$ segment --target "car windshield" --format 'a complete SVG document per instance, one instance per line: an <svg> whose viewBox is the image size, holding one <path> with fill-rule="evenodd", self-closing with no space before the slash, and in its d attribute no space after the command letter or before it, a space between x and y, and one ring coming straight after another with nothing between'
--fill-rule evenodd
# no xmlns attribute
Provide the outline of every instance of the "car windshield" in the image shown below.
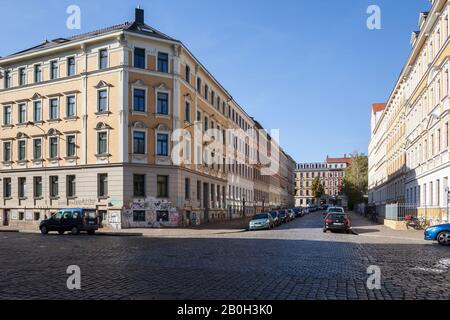
<svg viewBox="0 0 450 320"><path fill-rule="evenodd" d="M327 217L327 219L340 220L341 220L346 217L344 216L346 215L335 213L331 213L333 214L329 214Z"/></svg>
<svg viewBox="0 0 450 320"><path fill-rule="evenodd" d="M341 208L330 208L328 211L331 213L344 213L344 210Z"/></svg>
<svg viewBox="0 0 450 320"><path fill-rule="evenodd" d="M268 217L268 215L266 214L259 214L255 216L254 219L255 220L267 219Z"/></svg>

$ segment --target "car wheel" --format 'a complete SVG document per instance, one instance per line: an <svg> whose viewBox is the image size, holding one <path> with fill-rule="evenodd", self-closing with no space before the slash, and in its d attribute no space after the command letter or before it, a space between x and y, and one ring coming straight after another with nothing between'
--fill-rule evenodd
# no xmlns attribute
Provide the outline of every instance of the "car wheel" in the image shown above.
<svg viewBox="0 0 450 320"><path fill-rule="evenodd" d="M437 237L437 240L440 245L446 246L450 245L450 232L446 232L448 231L440 233Z"/></svg>
<svg viewBox="0 0 450 320"><path fill-rule="evenodd" d="M73 227L71 230L72 235L79 235L80 232L78 228L77 227Z"/></svg>
<svg viewBox="0 0 450 320"><path fill-rule="evenodd" d="M62 235L66 232L62 230L61 230L57 232L60 234L58 235Z"/></svg>
<svg viewBox="0 0 450 320"><path fill-rule="evenodd" d="M42 226L40 229L40 230L43 235L47 235L48 234L48 230L46 226Z"/></svg>

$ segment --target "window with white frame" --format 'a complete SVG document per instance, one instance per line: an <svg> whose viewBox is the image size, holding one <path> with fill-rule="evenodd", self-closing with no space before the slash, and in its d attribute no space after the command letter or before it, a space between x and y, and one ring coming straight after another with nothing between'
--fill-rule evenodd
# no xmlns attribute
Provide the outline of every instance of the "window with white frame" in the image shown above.
<svg viewBox="0 0 450 320"><path fill-rule="evenodd" d="M169 115L169 94L166 92L157 92L157 114L160 115Z"/></svg>
<svg viewBox="0 0 450 320"><path fill-rule="evenodd" d="M76 116L76 99L75 95L70 95L72 96L67 96L66 101L66 117L68 118L72 118Z"/></svg>
<svg viewBox="0 0 450 320"><path fill-rule="evenodd" d="M100 155L104 155L108 153L108 135L107 131L101 131L97 132L97 154Z"/></svg>
<svg viewBox="0 0 450 320"><path fill-rule="evenodd" d="M19 140L18 143L18 161L25 161L26 159L26 140Z"/></svg>
<svg viewBox="0 0 450 320"><path fill-rule="evenodd" d="M146 153L146 132L144 131L140 131L134 130L133 133L133 154L141 155L145 155Z"/></svg>
<svg viewBox="0 0 450 320"><path fill-rule="evenodd" d="M34 122L38 122L42 121L42 101L38 100L40 101L33 101L33 120Z"/></svg>
<svg viewBox="0 0 450 320"><path fill-rule="evenodd" d="M12 125L12 106L4 106L3 111L3 125L8 126Z"/></svg>
<svg viewBox="0 0 450 320"><path fill-rule="evenodd" d="M20 103L18 106L18 122L19 124L23 124L27 122L27 104L25 103Z"/></svg>
<svg viewBox="0 0 450 320"><path fill-rule="evenodd" d="M146 97L147 93L146 89L142 88L134 88L133 91L133 111L137 112L141 112L143 113L147 112L146 105Z"/></svg>
<svg viewBox="0 0 450 320"><path fill-rule="evenodd" d="M6 162L11 162L12 158L12 142L10 141L7 141L3 142L3 161Z"/></svg>
<svg viewBox="0 0 450 320"><path fill-rule="evenodd" d="M59 119L59 99L57 98L53 98L49 100L49 119L51 120L55 120Z"/></svg>
<svg viewBox="0 0 450 320"><path fill-rule="evenodd" d="M98 94L98 100L97 109L98 113L106 113L108 110L108 90L106 89L100 89L102 90L98 90L97 96Z"/></svg>
<svg viewBox="0 0 450 320"><path fill-rule="evenodd" d="M54 159L58 158L58 146L59 140L58 142L58 137L50 137L49 140L49 155L50 159Z"/></svg>

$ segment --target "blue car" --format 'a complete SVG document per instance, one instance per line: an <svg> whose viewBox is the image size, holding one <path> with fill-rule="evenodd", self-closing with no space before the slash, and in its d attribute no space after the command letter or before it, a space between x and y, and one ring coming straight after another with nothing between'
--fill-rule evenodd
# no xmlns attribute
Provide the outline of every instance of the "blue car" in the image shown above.
<svg viewBox="0 0 450 320"><path fill-rule="evenodd" d="M443 225L439 225L427 228L425 231L425 240L433 241L437 241L440 245L446 246L450 245L450 224L441 224Z"/></svg>

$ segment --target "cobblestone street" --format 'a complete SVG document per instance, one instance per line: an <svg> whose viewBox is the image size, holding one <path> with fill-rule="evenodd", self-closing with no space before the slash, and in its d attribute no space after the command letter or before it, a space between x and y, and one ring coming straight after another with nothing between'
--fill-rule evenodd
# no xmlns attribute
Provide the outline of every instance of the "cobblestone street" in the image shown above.
<svg viewBox="0 0 450 320"><path fill-rule="evenodd" d="M246 232L237 229L224 232L205 232L201 230L189 231L190 236L178 237L176 231L168 231L168 236L164 236L164 230L150 230L144 237L128 236L107 237L82 235L78 237L19 233L0 233L0 299L210 299L292 299L450 299L450 252L448 248L423 241L419 232L392 232L381 226L372 225L360 217L353 217L356 235L322 233L322 214L318 212L297 220L272 231ZM81 269L81 291L69 291L66 286L67 275L66 270L69 265L78 265ZM367 290L367 268L372 265L380 266L382 274L382 290Z"/></svg>

